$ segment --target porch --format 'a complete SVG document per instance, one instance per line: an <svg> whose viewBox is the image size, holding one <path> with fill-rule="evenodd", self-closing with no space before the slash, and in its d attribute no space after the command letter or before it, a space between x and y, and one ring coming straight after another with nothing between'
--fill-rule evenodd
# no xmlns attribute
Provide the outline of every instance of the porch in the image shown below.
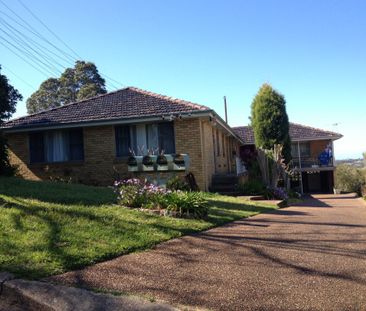
<svg viewBox="0 0 366 311"><path fill-rule="evenodd" d="M334 165L333 144L333 140L315 140L311 141L301 141L293 142L291 147L292 161L292 169L298 173L296 178L291 183L291 187L301 193L332 193L334 185Z"/></svg>

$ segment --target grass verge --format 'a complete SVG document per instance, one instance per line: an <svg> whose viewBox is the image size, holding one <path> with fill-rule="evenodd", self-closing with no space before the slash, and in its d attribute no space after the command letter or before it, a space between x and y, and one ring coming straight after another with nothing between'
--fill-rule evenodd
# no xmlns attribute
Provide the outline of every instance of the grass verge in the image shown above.
<svg viewBox="0 0 366 311"><path fill-rule="evenodd" d="M180 219L151 215L134 210L125 209L115 204L115 196L112 189L62 183L26 181L18 178L0 178L0 271L6 271L11 272L20 277L36 279L76 269L134 251L146 249L164 241L187 234L200 231L245 217L272 210L278 207L213 194L207 194L207 199L210 204L209 216L206 220Z"/></svg>

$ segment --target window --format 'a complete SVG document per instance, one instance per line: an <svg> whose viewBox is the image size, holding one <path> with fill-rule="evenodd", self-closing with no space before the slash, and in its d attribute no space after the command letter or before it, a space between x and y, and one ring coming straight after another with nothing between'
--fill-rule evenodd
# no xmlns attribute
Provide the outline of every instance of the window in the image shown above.
<svg viewBox="0 0 366 311"><path fill-rule="evenodd" d="M33 163L45 162L44 142L44 138L43 133L33 133L29 135L30 155L30 162Z"/></svg>
<svg viewBox="0 0 366 311"><path fill-rule="evenodd" d="M225 136L222 132L222 145L223 153L223 157L225 157L226 152L225 147L226 149L225 140Z"/></svg>
<svg viewBox="0 0 366 311"><path fill-rule="evenodd" d="M164 152L168 154L175 153L175 147L174 130L173 123L160 123L158 128L159 132L159 146L160 150L164 150Z"/></svg>
<svg viewBox="0 0 366 311"><path fill-rule="evenodd" d="M30 163L53 162L77 161L84 159L83 141L83 134L82 129L73 129L71 130L62 130L32 133L29 135L30 157Z"/></svg>
<svg viewBox="0 0 366 311"><path fill-rule="evenodd" d="M300 156L303 157L310 157L310 142L304 142L299 144L300 150ZM291 146L291 154L293 158L297 158L299 157L298 150L298 145L297 143L293 143Z"/></svg>
<svg viewBox="0 0 366 311"><path fill-rule="evenodd" d="M164 123L143 124L118 126L115 128L116 134L116 153L117 157L128 156L132 151L137 155L146 155L150 149L155 155L163 151L167 154L175 153L174 127L172 122L162 122Z"/></svg>
<svg viewBox="0 0 366 311"><path fill-rule="evenodd" d="M130 127L128 126L120 126L115 128L116 146L116 150L117 156L127 155L129 154L129 150L131 146L131 141L130 136L131 138L130 131Z"/></svg>
<svg viewBox="0 0 366 311"><path fill-rule="evenodd" d="M70 160L74 160L74 161L78 160L80 161L84 159L83 137L83 133L82 129L77 129L73 130L70 130L68 134L69 134L69 150Z"/></svg>

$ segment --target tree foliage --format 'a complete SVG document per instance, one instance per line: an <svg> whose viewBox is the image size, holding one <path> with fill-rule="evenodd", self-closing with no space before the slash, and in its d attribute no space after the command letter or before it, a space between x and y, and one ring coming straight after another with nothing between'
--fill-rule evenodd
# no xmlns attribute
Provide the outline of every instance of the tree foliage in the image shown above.
<svg viewBox="0 0 366 311"><path fill-rule="evenodd" d="M22 96L21 95L9 82L6 76L1 74L1 65L0 68L0 126L4 121L8 120L11 116L16 110L16 105L17 101L22 100Z"/></svg>
<svg viewBox="0 0 366 311"><path fill-rule="evenodd" d="M0 126L7 120L11 117L11 116L16 110L16 105L19 100L22 100L22 96L9 82L6 76L1 74L1 65L0 67ZM7 147L5 137L0 132L0 175L10 174L13 171L9 163Z"/></svg>
<svg viewBox="0 0 366 311"><path fill-rule="evenodd" d="M335 174L335 184L336 188L344 192L360 192L362 186L365 182L364 176L362 174L361 170L360 170L355 167L348 164L341 164L336 167Z"/></svg>
<svg viewBox="0 0 366 311"><path fill-rule="evenodd" d="M273 150L274 146L278 144L283 146L282 150L282 154L287 164L291 159L291 143L289 133L289 122L286 110L286 102L284 96L279 93L268 84L264 84L260 89L252 102L251 111L251 120L254 133L256 146L261 149L268 150Z"/></svg>
<svg viewBox="0 0 366 311"><path fill-rule="evenodd" d="M95 64L90 62L81 61L77 61L74 67L65 69L65 70L59 78L49 78L41 84L39 89L30 96L27 100L27 109L28 113L35 113L43 110L58 107L73 102L89 98L97 95L106 93L105 80L101 77Z"/></svg>

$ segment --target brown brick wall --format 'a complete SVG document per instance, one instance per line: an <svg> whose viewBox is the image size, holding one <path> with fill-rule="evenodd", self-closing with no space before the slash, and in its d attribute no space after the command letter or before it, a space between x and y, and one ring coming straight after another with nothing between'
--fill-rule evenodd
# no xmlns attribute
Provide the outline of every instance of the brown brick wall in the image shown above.
<svg viewBox="0 0 366 311"><path fill-rule="evenodd" d="M215 175L215 151L213 139L214 129L208 120L202 120L201 122L202 134L203 160L205 180L205 184L206 190L210 187L213 173Z"/></svg>
<svg viewBox="0 0 366 311"><path fill-rule="evenodd" d="M83 128L84 142L84 162L78 162L57 163L39 164L29 164L28 133L8 134L7 136L10 152L10 160L12 164L18 166L19 174L25 178L34 180L53 179L71 180L87 184L104 185L111 185L114 179L132 176L148 176L150 180L158 178L165 178L168 176L178 175L182 176L185 172L159 173L128 173L126 160L116 158L114 126L102 126L100 127L89 127ZM214 129L208 119L202 118L174 120L176 151L178 153L187 153L190 157L190 170L194 175L198 185L201 190L207 191L211 183L212 176L215 172L214 148L212 134ZM225 159L222 155L218 162L226 165L225 172L232 163L227 159L231 152L230 149L229 137L224 136L225 141ZM220 130L220 137L223 137ZM221 146L221 156L222 154L222 144ZM216 162L216 171L218 168Z"/></svg>
<svg viewBox="0 0 366 311"><path fill-rule="evenodd" d="M201 190L207 190L206 179L204 172L203 159L202 138L202 132L201 123L200 119L196 118L197 119L188 119L178 120L180 119L174 121L175 129L175 133L176 153L187 153L190 158L190 171L194 174L196 181L198 185Z"/></svg>
<svg viewBox="0 0 366 311"><path fill-rule="evenodd" d="M8 134L7 136L10 152L10 162L18 167L18 172L22 177L33 180L56 179L66 180L70 179L73 181L87 184L104 185L111 185L118 173L125 175L127 174L127 166L124 162L115 160L115 153L114 130L112 126L106 126L102 127L89 127L83 129L84 141L84 151L85 157L83 162L74 162L52 163L43 164L39 163L35 164L29 164L28 133Z"/></svg>

